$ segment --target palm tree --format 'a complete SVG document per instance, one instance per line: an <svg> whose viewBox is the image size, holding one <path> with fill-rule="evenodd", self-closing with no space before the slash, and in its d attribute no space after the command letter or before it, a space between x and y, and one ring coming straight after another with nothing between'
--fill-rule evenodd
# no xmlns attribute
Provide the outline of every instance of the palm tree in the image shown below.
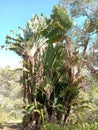
<svg viewBox="0 0 98 130"><path fill-rule="evenodd" d="M33 120L37 123L42 120L47 119L47 121L51 121L56 118L56 119L61 120L65 122L66 121L68 116L71 109L71 103L73 99L77 96L79 89L78 90L78 85L82 80L83 76L80 74L80 70L82 67L82 63L80 64L79 60L80 60L74 48L73 43L70 37L68 37L66 33L67 33L68 29L70 29L72 25L71 19L69 17L65 8L59 6L55 6L53 10L53 12L50 18L48 19L46 18L42 15L38 17L37 15L33 16L33 17L27 24L26 29L19 28L21 32L21 34L15 34L17 38L15 38L8 36L6 38L6 42L8 45L9 49L14 51L15 52L20 56L23 58L23 62L22 73L23 71L22 81L24 89L24 101L28 103L25 108L26 110L26 115L24 119L25 120L29 117L29 121L26 122L26 124ZM35 113L37 113L37 119L35 115ZM41 120L40 121L40 116L41 116Z"/></svg>

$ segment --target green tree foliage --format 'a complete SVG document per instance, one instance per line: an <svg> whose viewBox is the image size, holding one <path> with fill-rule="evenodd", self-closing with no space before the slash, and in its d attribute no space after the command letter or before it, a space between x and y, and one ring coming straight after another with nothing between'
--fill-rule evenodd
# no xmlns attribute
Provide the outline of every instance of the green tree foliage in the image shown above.
<svg viewBox="0 0 98 130"><path fill-rule="evenodd" d="M72 106L74 109L78 103L75 103L80 91L81 86L85 92L85 77L88 71L86 62L87 54L87 49L89 41L89 38L86 32L90 33L94 31L88 31L84 24L82 30L74 26L72 19L69 17L72 13L72 9L70 14L63 6L57 5L59 6L54 6L51 16L47 18L42 15L39 16L35 15L32 18L27 24L25 29L19 28L20 34L15 33L15 37L6 36L6 42L9 49L12 50L22 57L23 61L23 65L21 69L22 71L22 76L20 81L23 85L24 90L24 102L27 104L24 106L25 112L24 110L25 115L23 119L23 122L25 126L32 123L32 125L44 124L44 120L51 122L56 120L60 123L61 122L66 123L68 120L69 115L72 110ZM69 4L70 7L74 7L73 9L81 9L79 4L79 8L76 8L79 2L75 1ZM83 11L73 16L78 16L83 13L83 16L88 15L85 13L84 15ZM97 30L96 25L93 30ZM90 20L88 16L86 20ZM80 107L82 106L80 102ZM73 109L76 111L78 110Z"/></svg>
<svg viewBox="0 0 98 130"><path fill-rule="evenodd" d="M21 80L23 84L24 90L24 99L25 103L26 101L31 105L27 107L26 105L25 109L27 110L26 115L29 119L30 121L31 116L30 114L37 110L38 110L42 118L44 112L47 116L43 117L47 119L47 121L51 121L56 118L65 122L69 114L71 107L71 103L78 93L79 89L79 85L78 87L79 82L81 82L84 75L79 72L82 67L81 64L79 68L79 62L80 58L75 54L75 50L72 44L73 43L70 38L66 35L67 31L67 30L71 28L72 22L68 15L66 10L63 8L59 6L55 6L52 13L51 18L47 19L41 15L42 16L34 16L27 24L26 30L22 29L21 29L23 37L20 34L15 36L17 36L17 38L13 38L9 36L6 37L6 41L9 46L9 50L10 49L14 51L23 58L23 69L22 67L23 76ZM35 26L36 22L37 20L37 25L35 29L36 30L33 30ZM39 24L41 19L44 24ZM48 44L48 43L52 43L53 44ZM43 114L40 112L43 111Z"/></svg>
<svg viewBox="0 0 98 130"><path fill-rule="evenodd" d="M76 22L71 31L72 37L78 44L77 46L81 45L80 46L82 51L84 49L83 53L85 61L85 63L89 69L91 73L96 75L96 77L98 72L97 55L98 50L97 48L98 44L97 40L98 41L98 10L98 0L94 1L95 0L82 0L84 1L78 0L69 1L67 0L61 0L61 4L62 6L67 8L69 13L75 21Z"/></svg>
<svg viewBox="0 0 98 130"><path fill-rule="evenodd" d="M77 42L77 47L80 47L79 52L81 53L77 53L83 56L84 63L83 63L85 66L85 71L87 75L87 77L85 77L85 83L87 91L87 93L84 93L82 96L80 91L81 98L83 95L84 99L83 97L82 99L78 97L79 100L77 104L79 106L71 107L76 109L75 110L73 113L69 114L73 116L69 117L70 119L74 118L73 120L73 121L77 120L75 118L77 118L82 124L81 120L85 122L98 122L95 113L97 113L97 109L98 105L96 104L94 100L96 100L94 97L95 94L97 99L98 95L97 91L98 75L98 36L98 23L97 25L98 17L98 1L90 0L82 0L84 1L78 0L72 0L74 1L66 0L61 0L61 4L62 6L67 8L69 13L72 17L75 22L75 24L72 29L73 30L70 30L69 34L73 34L71 38L75 41L73 42ZM84 105L91 107L90 108L85 110L85 106L83 110L83 103L79 103L82 101L85 101L86 98L87 100ZM82 111L79 107L82 106ZM75 112L75 111L77 111L76 115ZM75 101L77 102L76 99ZM89 115L90 112L90 117ZM86 118L85 116L86 114ZM78 111L79 110L81 111ZM82 118L79 118L80 117Z"/></svg>
<svg viewBox="0 0 98 130"><path fill-rule="evenodd" d="M68 16L66 9L60 6L60 5L58 6L54 6L52 13L50 17L51 18L47 20L47 22L48 26L42 31L42 33L47 39L48 37L48 42L52 43L57 41L61 39L62 39L62 38L64 35L68 30L69 29L71 28L72 24L71 18Z"/></svg>
<svg viewBox="0 0 98 130"><path fill-rule="evenodd" d="M1 102L0 111L0 123L2 123L12 120L17 119L21 119L22 117L22 104L23 106L22 99L23 95L22 92L22 88L20 84L19 85L18 81L20 77L20 73L19 71L11 70L11 68L10 67L6 67L4 68L0 68L0 104Z"/></svg>

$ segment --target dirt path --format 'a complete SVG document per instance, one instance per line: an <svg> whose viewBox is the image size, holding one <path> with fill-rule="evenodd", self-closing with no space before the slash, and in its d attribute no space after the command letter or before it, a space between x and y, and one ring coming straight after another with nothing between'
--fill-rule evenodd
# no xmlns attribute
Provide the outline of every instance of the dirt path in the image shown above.
<svg viewBox="0 0 98 130"><path fill-rule="evenodd" d="M40 130L40 126L38 126L28 127L28 126L24 128L22 127L21 123L7 123L5 124L0 126L0 130Z"/></svg>
<svg viewBox="0 0 98 130"><path fill-rule="evenodd" d="M1 126L0 125L0 130L21 130L21 125L17 123L16 124L14 123L7 123L5 124Z"/></svg>

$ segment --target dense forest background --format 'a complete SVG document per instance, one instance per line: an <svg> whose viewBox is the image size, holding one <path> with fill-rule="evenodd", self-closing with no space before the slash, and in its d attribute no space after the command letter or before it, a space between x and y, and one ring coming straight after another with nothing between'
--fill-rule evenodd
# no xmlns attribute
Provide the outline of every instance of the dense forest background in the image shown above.
<svg viewBox="0 0 98 130"><path fill-rule="evenodd" d="M21 120L22 118L22 111L23 101L22 98L23 98L22 94L23 96L22 92L22 88L19 82L20 76L20 72L16 70L14 70L9 67L4 67L6 68L0 68L0 88L1 86L0 93L0 124L8 122L12 122L14 121Z"/></svg>
<svg viewBox="0 0 98 130"><path fill-rule="evenodd" d="M97 130L98 128L98 63L98 1L89 0L74 0L72 1L62 0L59 5L54 6L51 14L49 18L45 17L42 13L41 16L35 15L27 22L25 30L19 26L19 33L11 30L12 36L7 35L5 48L13 51L22 58L22 67L15 70L10 69L12 68L7 67L3 69L0 69L0 85L3 89L0 89L0 94L1 106L0 105L1 124L9 120L18 120L22 119L22 129L29 129L56 130L62 129L75 130ZM22 99L24 102L23 104Z"/></svg>

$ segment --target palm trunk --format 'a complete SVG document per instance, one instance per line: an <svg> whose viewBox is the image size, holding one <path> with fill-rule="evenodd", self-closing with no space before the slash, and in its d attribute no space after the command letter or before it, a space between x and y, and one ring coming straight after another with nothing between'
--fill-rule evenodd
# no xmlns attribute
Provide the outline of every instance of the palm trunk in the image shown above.
<svg viewBox="0 0 98 130"><path fill-rule="evenodd" d="M63 120L65 122L66 122L68 117L70 113L71 107L71 103L74 97L73 98L73 94L69 95L71 94L68 92L66 93L68 93L65 98L65 114Z"/></svg>

